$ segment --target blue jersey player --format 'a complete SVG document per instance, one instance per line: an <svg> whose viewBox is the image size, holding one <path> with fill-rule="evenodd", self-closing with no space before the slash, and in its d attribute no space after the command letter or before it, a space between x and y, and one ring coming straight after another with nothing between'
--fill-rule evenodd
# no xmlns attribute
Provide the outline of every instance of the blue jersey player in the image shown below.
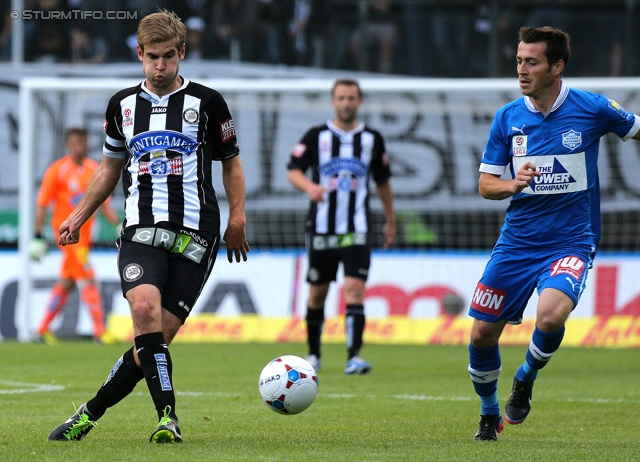
<svg viewBox="0 0 640 462"><path fill-rule="evenodd" d="M497 395L497 381L502 369L498 342L506 323L519 324L529 299L536 288L539 296L535 328L524 362L515 373L511 394L505 407L504 418L510 424L521 424L530 412L533 385L539 370L545 366L562 342L567 318L578 303L596 252L600 236L600 199L597 164L600 138L607 133L614 133L623 140L640 139L640 117L627 111L605 96L569 88L562 83L562 74L570 56L569 36L563 31L549 27L522 27L520 31L516 60L520 89L524 96L499 109L494 120L480 165L479 192L485 199L500 200L511 197L501 234L473 295L469 312L474 319L470 337L468 370L473 386L481 401L481 417L475 440L495 441L504 427ZM501 177L510 168L511 180Z"/></svg>

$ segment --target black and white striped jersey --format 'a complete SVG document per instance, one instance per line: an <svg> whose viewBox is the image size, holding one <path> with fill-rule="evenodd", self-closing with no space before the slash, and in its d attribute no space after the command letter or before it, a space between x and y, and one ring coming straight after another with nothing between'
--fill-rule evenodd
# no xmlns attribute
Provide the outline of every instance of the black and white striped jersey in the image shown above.
<svg viewBox="0 0 640 462"><path fill-rule="evenodd" d="M112 97L107 107L104 128L106 135L103 152L106 156L125 159L122 181L125 197L125 226L140 225L151 225L166 222L207 233L220 234L220 213L217 199L212 182L212 161L227 159L240 154L233 120L225 100L219 92L183 78L183 85L173 93L160 97L148 91L143 82L137 86L121 90Z"/></svg>
<svg viewBox="0 0 640 462"><path fill-rule="evenodd" d="M378 184L384 184L392 176L383 138L379 132L360 124L356 129L346 132L338 128L330 121L325 124L311 128L294 148L291 153L287 169L298 169L304 172L311 166L312 180L330 191L324 202L317 203L311 202L307 227L309 231L315 234L332 234L367 233L369 229L369 176Z"/></svg>

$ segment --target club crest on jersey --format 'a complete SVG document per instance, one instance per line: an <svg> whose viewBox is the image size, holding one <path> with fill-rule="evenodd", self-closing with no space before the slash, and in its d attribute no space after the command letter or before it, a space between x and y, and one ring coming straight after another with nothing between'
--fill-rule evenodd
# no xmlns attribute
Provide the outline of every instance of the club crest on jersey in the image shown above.
<svg viewBox="0 0 640 462"><path fill-rule="evenodd" d="M133 156L134 161L138 161L141 156L147 153L165 151L174 151L187 156L193 153L198 147L200 143L181 133L170 130L159 130L153 131L143 132L133 137L129 142L128 149Z"/></svg>
<svg viewBox="0 0 640 462"><path fill-rule="evenodd" d="M135 263L130 263L124 268L123 273L123 279L128 282L132 282L137 280L141 278L143 274L143 269L139 264Z"/></svg>
<svg viewBox="0 0 640 462"><path fill-rule="evenodd" d="M153 176L182 175L183 169L182 157L180 156L169 159L166 154L166 151L162 150L163 151L157 151L150 153L151 160L147 162L139 162L139 174L149 174Z"/></svg>
<svg viewBox="0 0 640 462"><path fill-rule="evenodd" d="M528 135L517 135L512 138L512 150L513 156L526 156L527 150L527 139Z"/></svg>
<svg viewBox="0 0 640 462"><path fill-rule="evenodd" d="M571 130L562 134L562 142L563 146L564 146L572 151L578 147L582 144L582 136L581 132L577 132L573 130Z"/></svg>
<svg viewBox="0 0 640 462"><path fill-rule="evenodd" d="M186 123L191 124L196 124L199 120L199 116L198 111L192 108L188 108L184 110L183 115L183 119Z"/></svg>

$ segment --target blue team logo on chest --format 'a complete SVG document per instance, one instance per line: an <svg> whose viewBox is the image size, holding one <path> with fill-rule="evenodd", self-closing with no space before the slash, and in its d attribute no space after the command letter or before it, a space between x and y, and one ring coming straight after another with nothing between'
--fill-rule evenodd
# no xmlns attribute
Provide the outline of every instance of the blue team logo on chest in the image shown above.
<svg viewBox="0 0 640 462"><path fill-rule="evenodd" d="M329 184L330 189L342 191L353 191L357 189L358 185L358 178L365 178L367 173L367 167L359 158L341 158L337 157L332 159L328 162L318 167L321 174L331 178Z"/></svg>
<svg viewBox="0 0 640 462"><path fill-rule="evenodd" d="M562 134L562 145L569 149L573 151L582 144L582 133L573 130L569 130L569 131Z"/></svg>
<svg viewBox="0 0 640 462"><path fill-rule="evenodd" d="M364 177L367 173L367 166L362 161L357 158L348 158L348 159L336 157L318 167L318 169L322 175L329 176L334 176L346 171L358 177Z"/></svg>

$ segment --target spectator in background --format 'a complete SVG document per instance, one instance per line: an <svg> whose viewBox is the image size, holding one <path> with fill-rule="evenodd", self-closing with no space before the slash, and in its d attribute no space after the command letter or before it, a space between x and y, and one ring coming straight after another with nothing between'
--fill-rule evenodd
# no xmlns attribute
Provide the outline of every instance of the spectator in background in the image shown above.
<svg viewBox="0 0 640 462"><path fill-rule="evenodd" d="M535 4L524 21L527 26L535 27L552 26L563 30L567 30L569 20L572 14L569 9L569 0L534 0Z"/></svg>
<svg viewBox="0 0 640 462"><path fill-rule="evenodd" d="M426 45L428 38L426 33L427 27L427 21L429 6L411 2L403 5L403 27L406 55L407 59L406 64L408 74L415 76L423 76L427 75L428 63L432 57L423 50L430 48Z"/></svg>
<svg viewBox="0 0 640 462"><path fill-rule="evenodd" d="M26 39L25 54L25 61L36 62L45 62L58 63L71 61L71 43L69 30L66 21L59 20L55 21L47 20L43 20L32 32Z"/></svg>
<svg viewBox="0 0 640 462"><path fill-rule="evenodd" d="M26 4L24 8L39 12L35 19L23 22L24 26L25 61L35 62L67 62L71 61L70 42L70 21L53 19L52 16L61 12L69 12L67 0L35 0Z"/></svg>
<svg viewBox="0 0 640 462"><path fill-rule="evenodd" d="M156 11L160 8L166 8L167 10L175 12L178 17L183 21L185 21L193 17L201 18L204 22L206 30L212 23L213 14L215 6L215 4L221 0L162 0L159 2L155 2L158 6L152 12Z"/></svg>
<svg viewBox="0 0 640 462"><path fill-rule="evenodd" d="M468 58L469 42L472 20L472 16L460 14L459 7L446 4L433 6L430 26L435 54L435 74L441 77L462 77L466 71L465 66L461 66L460 62L466 62Z"/></svg>
<svg viewBox="0 0 640 462"><path fill-rule="evenodd" d="M352 36L350 44L351 59L359 63L359 70L383 73L390 73L394 64L395 50L398 40L397 9L389 0L379 0L369 3L367 15L365 21Z"/></svg>
<svg viewBox="0 0 640 462"><path fill-rule="evenodd" d="M469 63L469 75L464 77L472 77L476 78L492 76L491 71L488 67L489 59L489 40L493 26L491 20L491 4L487 1L481 1L476 5L471 34Z"/></svg>
<svg viewBox="0 0 640 462"><path fill-rule="evenodd" d="M211 47L208 47L206 43L206 23L202 18L194 16L186 20L184 24L185 24L187 30L186 41L186 48L185 61L198 61L210 58L209 52Z"/></svg>
<svg viewBox="0 0 640 462"><path fill-rule="evenodd" d="M273 0L258 0L257 7L255 34L254 38L256 42L255 53L253 60L257 62L262 62L270 64L280 64L285 61L286 50L282 49L286 41L286 34L284 31L286 27L282 25L285 20L286 6L288 2Z"/></svg>
<svg viewBox="0 0 640 462"><path fill-rule="evenodd" d="M0 0L0 61L7 61L11 60L12 51L11 48L11 38L13 21L10 16L11 8L11 0Z"/></svg>
<svg viewBox="0 0 640 462"><path fill-rule="evenodd" d="M310 64L311 60L312 46L310 42L310 22L313 11L312 6L313 2L310 0L294 0L292 3L292 11L290 11L288 29L289 45L291 52L291 60L290 64L306 66Z"/></svg>
<svg viewBox="0 0 640 462"><path fill-rule="evenodd" d="M216 54L228 57L228 59L235 62L243 60L243 47L246 51L246 36L247 32L246 28L247 20L250 18L248 4L242 0L219 0L215 4L215 12L214 14L215 22L213 26L215 35L219 49Z"/></svg>
<svg viewBox="0 0 640 462"><path fill-rule="evenodd" d="M102 63L106 62L109 54L108 43L103 37L94 35L94 30L89 26L85 24L72 27L70 36L71 50L71 63L87 64Z"/></svg>
<svg viewBox="0 0 640 462"><path fill-rule="evenodd" d="M345 3L339 0L328 0L324 2L324 9L321 14L326 18L327 29L325 42L326 43L328 67L332 69L344 69L353 70L357 69L357 62L350 61L348 52L350 39L357 26L357 5L354 3Z"/></svg>

